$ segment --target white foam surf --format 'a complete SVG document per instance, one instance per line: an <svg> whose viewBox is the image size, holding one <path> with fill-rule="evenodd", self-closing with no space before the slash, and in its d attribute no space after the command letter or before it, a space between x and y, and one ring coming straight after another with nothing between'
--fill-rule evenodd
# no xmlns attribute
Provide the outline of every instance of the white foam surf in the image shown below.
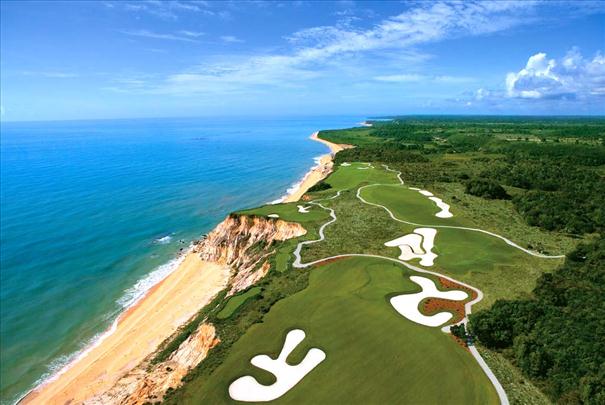
<svg viewBox="0 0 605 405"><path fill-rule="evenodd" d="M317 156L313 158L315 165L310 168L300 180L294 183L287 189L285 194L279 198L268 203L272 205L281 203L289 196L295 193L299 189L302 184L312 171L321 165L321 158L325 155L320 155L322 156Z"/></svg>
<svg viewBox="0 0 605 405"><path fill-rule="evenodd" d="M168 235L161 237L154 240L154 243L163 245L165 244L169 244L172 240L172 236Z"/></svg>
<svg viewBox="0 0 605 405"><path fill-rule="evenodd" d="M125 290L123 294L116 302L120 307L118 311L107 316L106 319L114 318L109 328L95 335L90 339L80 346L82 347L71 354L61 356L50 363L47 372L34 383L32 388L16 401L17 404L20 401L32 391L41 387L57 379L71 367L90 353L93 349L97 347L108 337L116 331L121 317L128 309L136 305L147 293L151 289L178 268L183 261L187 254L192 248L191 244L189 248L177 257L164 264L159 266L154 270L141 278L131 287Z"/></svg>

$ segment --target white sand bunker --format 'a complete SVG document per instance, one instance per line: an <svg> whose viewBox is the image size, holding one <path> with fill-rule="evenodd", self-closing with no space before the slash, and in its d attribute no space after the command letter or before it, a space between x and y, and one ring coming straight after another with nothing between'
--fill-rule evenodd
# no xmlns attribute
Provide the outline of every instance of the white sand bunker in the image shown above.
<svg viewBox="0 0 605 405"><path fill-rule="evenodd" d="M466 299L468 294L459 290L453 290L442 292L437 289L434 282L428 278L417 276L411 276L410 280L419 285L423 291L412 294L403 294L390 299L392 306L404 317L412 321L426 326L435 327L439 326L451 319L453 315L448 312L442 312L429 316L423 315L418 309L420 302L426 298L440 298L458 301Z"/></svg>
<svg viewBox="0 0 605 405"><path fill-rule="evenodd" d="M430 191L424 190L414 187L409 187L410 190L418 191L422 195L429 197L429 199L433 201L441 211L435 214L436 217L443 218L450 218L454 216L450 211L450 205L446 203L440 198L434 196Z"/></svg>
<svg viewBox="0 0 605 405"><path fill-rule="evenodd" d="M420 258L420 265L425 266L432 266L437 255L431 251L434 246L434 240L437 230L433 228L416 228L413 233L401 237L385 243L385 246L392 247L398 247L402 250L399 259L406 261L417 258Z"/></svg>
<svg viewBox="0 0 605 405"><path fill-rule="evenodd" d="M343 162L340 166L346 166L344 167L351 166L351 164L347 162Z"/></svg>
<svg viewBox="0 0 605 405"><path fill-rule="evenodd" d="M429 199L433 201L437 206L437 207L441 209L441 211L435 214L436 217L443 218L449 218L453 217L453 214L449 211L450 207L449 204L445 203L441 198L435 197L429 197Z"/></svg>
<svg viewBox="0 0 605 405"><path fill-rule="evenodd" d="M311 208L310 206L306 206L306 207L301 205L297 205L298 211L300 213L308 213L310 208Z"/></svg>
<svg viewBox="0 0 605 405"><path fill-rule="evenodd" d="M305 376L322 362L326 357L326 353L317 348L313 348L308 351L303 361L297 365L291 366L285 361L290 354L305 338L305 332L299 329L295 329L287 333L284 345L277 359L272 359L266 355L258 355L252 358L251 364L272 373L277 380L274 384L267 386L260 384L253 376L243 376L234 381L229 387L229 394L231 398L238 401L253 402L262 402L271 401L282 396L302 380Z"/></svg>
<svg viewBox="0 0 605 405"><path fill-rule="evenodd" d="M279 218L279 215L277 214L271 214L267 215L269 218Z"/></svg>

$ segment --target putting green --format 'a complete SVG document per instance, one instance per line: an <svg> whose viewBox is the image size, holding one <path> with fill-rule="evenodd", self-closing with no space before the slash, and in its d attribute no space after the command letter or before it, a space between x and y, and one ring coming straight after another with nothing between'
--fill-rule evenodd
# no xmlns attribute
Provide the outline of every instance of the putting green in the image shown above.
<svg viewBox="0 0 605 405"><path fill-rule="evenodd" d="M232 347L226 359L211 375L196 383L185 385L181 401L187 403L233 403L228 394L229 383L246 374L253 376L265 385L274 382L272 375L249 364L250 358L259 354L277 355L289 330L299 328L305 331L307 337L288 359L289 364L298 364L311 347L318 347L326 353L326 359L297 385L274 403L312 404L323 403L401 403L406 404L465 403L498 404L496 392L471 355L440 329L421 326L400 316L388 302L388 297L395 293L419 291L419 287L409 280L410 271L403 266L380 259L355 257L336 261L311 269L308 288L276 303L260 324L253 325Z"/></svg>

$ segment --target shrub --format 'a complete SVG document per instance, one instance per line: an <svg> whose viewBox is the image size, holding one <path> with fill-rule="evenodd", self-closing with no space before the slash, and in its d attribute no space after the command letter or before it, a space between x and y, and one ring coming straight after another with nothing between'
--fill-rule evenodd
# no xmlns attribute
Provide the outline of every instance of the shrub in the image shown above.
<svg viewBox="0 0 605 405"><path fill-rule="evenodd" d="M493 180L489 179L476 178L469 180L466 184L466 193L488 199L509 199L510 197L502 186Z"/></svg>

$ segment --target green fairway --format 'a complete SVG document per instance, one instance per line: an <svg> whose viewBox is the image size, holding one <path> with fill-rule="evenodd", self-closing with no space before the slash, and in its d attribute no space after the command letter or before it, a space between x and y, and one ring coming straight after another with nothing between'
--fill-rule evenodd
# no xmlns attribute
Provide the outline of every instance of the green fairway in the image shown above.
<svg viewBox="0 0 605 405"><path fill-rule="evenodd" d="M400 292L414 292L419 288L408 279L410 272L402 266L379 259L363 258L349 258L314 268L311 272L308 288L276 303L263 319L262 323L253 325L231 348L226 358L210 376L203 376L186 385L179 399L182 403L226 403L233 402L228 395L229 384L237 378L246 375L252 375L265 385L273 382L272 375L250 365L249 360L257 354L277 355L289 330L300 327L308 336L288 359L290 364L298 364L311 347L318 347L326 353L326 360L313 370L296 386L275 402L280 403L387 403L422 404L449 403L453 404L474 403L488 404L499 403L495 391L471 355L440 329L421 326L400 316L388 302L388 296Z"/></svg>
<svg viewBox="0 0 605 405"><path fill-rule="evenodd" d="M454 216L450 218L440 218L435 216L440 210L432 200L415 190L411 190L407 185L374 185L363 188L360 193L361 197L368 202L375 203L386 206L394 213L397 218L421 224L456 225L461 226L472 226L472 222L460 218L459 213L454 205L450 207L450 211ZM448 200L443 202L451 204Z"/></svg>
<svg viewBox="0 0 605 405"><path fill-rule="evenodd" d="M248 299L252 298L257 295L261 292L261 288L257 287L253 287L246 291L237 295L231 297L227 302L222 310L217 314L217 318L222 319L228 318L230 316Z"/></svg>
<svg viewBox="0 0 605 405"><path fill-rule="evenodd" d="M384 183L391 183L398 184L399 182L394 172L386 171L383 167L377 166L373 166L363 163L355 162L357 163L350 163L350 166L346 166L340 165L326 180L327 183L331 185L334 190L340 190L351 189L363 184Z"/></svg>

